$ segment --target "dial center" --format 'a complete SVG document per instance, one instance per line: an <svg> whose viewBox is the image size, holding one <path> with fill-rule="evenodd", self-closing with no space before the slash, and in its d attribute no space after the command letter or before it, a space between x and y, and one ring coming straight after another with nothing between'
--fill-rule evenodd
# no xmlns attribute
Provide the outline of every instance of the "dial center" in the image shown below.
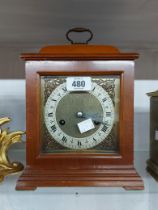
<svg viewBox="0 0 158 210"><path fill-rule="evenodd" d="M99 113L99 115L103 116L103 109L99 100L95 96L88 92L85 93L79 92L75 93L70 93L61 98L56 109L56 113L53 115L56 115L56 120L60 129L62 130L62 132L74 138L84 138L88 137L93 134L99 129L100 125L97 126L93 129L81 134L78 128L77 124L84 120L85 119L87 119L87 113L89 113L90 110L92 114L93 113ZM61 124L60 120L64 120L65 122L64 126ZM92 118L90 117L88 117L88 118Z"/></svg>
<svg viewBox="0 0 158 210"><path fill-rule="evenodd" d="M80 118L83 117L83 112L79 111L79 113L78 111L76 115L78 115L76 116Z"/></svg>

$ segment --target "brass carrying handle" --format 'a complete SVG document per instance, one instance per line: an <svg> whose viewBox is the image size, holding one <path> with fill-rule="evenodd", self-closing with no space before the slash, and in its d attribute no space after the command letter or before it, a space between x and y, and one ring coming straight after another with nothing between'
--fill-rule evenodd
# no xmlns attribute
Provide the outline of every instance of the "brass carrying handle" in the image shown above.
<svg viewBox="0 0 158 210"><path fill-rule="evenodd" d="M70 41L71 44L88 44L88 42L92 40L93 36L93 34L91 30L87 28L83 28L77 27L75 28L73 28L67 31L66 36L67 40ZM78 33L87 32L91 35L90 36L85 42L81 43L74 42L69 36L69 34L72 32L77 32Z"/></svg>

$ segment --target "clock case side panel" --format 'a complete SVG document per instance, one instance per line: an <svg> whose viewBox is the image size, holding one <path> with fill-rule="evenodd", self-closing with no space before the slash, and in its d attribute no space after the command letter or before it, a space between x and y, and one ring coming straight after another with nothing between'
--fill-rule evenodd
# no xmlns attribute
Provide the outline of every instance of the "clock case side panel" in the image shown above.
<svg viewBox="0 0 158 210"><path fill-rule="evenodd" d="M38 150L40 149L37 149L39 145L38 139L40 139L40 130L39 125L40 117L39 112L40 114L40 108L38 104L40 104L39 97L36 97L39 95L40 91L38 81L39 83L39 75L34 71L34 67L27 65L27 61L26 64L25 70L26 80L26 140L26 162L29 168L30 165L35 165L36 159L39 155Z"/></svg>
<svg viewBox="0 0 158 210"><path fill-rule="evenodd" d="M23 189L34 189L38 186L122 186L128 189L143 189L143 183L133 166L133 77L134 69L129 68L128 64L123 70L118 69L112 70L104 65L93 66L93 61L86 61L86 63L81 61L73 61L63 67L63 65L56 65L55 63L49 68L47 68L47 61L42 68L37 65L36 67L36 62L31 65L26 66L26 93L27 101L26 99L27 113L27 140L26 169L18 181L16 189L22 190ZM91 154L83 155L79 154L45 155L41 154L40 147L40 101L40 75L96 75L115 74L121 75L121 111L120 117L121 121L120 126L120 153L117 155L96 155Z"/></svg>

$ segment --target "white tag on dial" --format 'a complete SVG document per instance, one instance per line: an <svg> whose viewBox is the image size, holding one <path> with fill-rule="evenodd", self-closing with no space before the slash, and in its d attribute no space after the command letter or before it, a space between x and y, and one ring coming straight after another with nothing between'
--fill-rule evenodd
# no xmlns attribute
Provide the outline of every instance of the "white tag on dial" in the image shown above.
<svg viewBox="0 0 158 210"><path fill-rule="evenodd" d="M95 128L95 127L93 123L92 119L89 119L85 120L77 124L81 134L86 132L90 130Z"/></svg>
<svg viewBox="0 0 158 210"><path fill-rule="evenodd" d="M67 91L91 91L92 87L91 81L91 77L67 77L66 81L66 85Z"/></svg>

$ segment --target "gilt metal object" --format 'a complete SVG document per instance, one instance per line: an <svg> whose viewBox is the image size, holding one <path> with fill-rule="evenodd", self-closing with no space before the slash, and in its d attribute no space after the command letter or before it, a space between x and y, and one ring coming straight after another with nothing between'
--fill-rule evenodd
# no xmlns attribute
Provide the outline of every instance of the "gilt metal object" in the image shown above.
<svg viewBox="0 0 158 210"><path fill-rule="evenodd" d="M18 162L11 162L8 157L8 150L11 145L18 142L21 142L21 136L25 133L21 131L11 132L10 133L8 128L7 128L3 130L0 128L0 183L1 182L3 181L4 177L10 174L18 172L22 170L23 170L24 167L22 163ZM5 118L0 118L0 127L5 124L11 121L11 119L7 117L3 117Z"/></svg>

